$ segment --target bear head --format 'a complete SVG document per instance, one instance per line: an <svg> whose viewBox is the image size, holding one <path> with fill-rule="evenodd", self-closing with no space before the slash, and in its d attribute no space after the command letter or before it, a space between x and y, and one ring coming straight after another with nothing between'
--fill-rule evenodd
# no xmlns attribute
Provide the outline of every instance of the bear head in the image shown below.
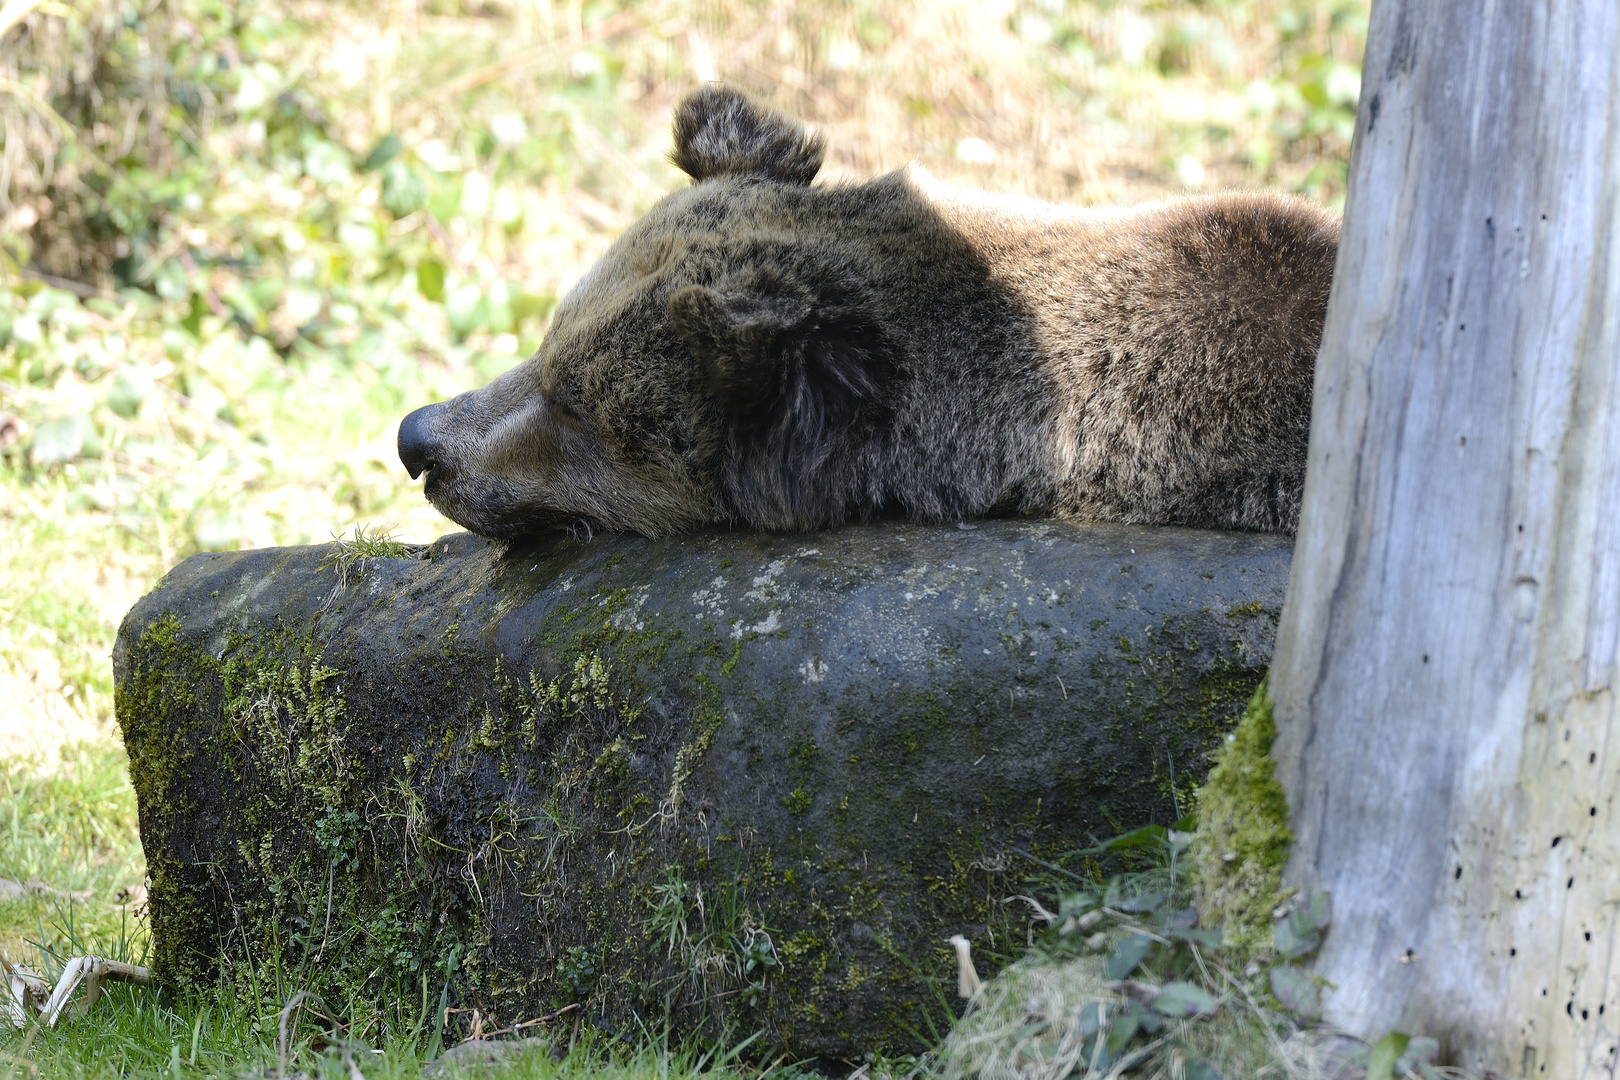
<svg viewBox="0 0 1620 1080"><path fill-rule="evenodd" d="M803 222L825 149L820 136L718 84L690 93L675 110L673 160L694 183L666 197L622 235L561 303L537 354L484 387L410 413L398 428L399 455L413 478L426 473L425 496L446 516L478 534L503 539L579 523L655 536L714 522L743 520L767 528L805 528L842 517L818 477L883 420L883 387L893 365L866 288L871 275L841 244L819 242Z"/></svg>

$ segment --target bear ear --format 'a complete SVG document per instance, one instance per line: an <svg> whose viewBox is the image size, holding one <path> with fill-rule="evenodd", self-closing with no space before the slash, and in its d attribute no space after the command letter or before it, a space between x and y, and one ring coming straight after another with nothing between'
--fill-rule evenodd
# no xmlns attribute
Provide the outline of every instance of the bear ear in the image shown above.
<svg viewBox="0 0 1620 1080"><path fill-rule="evenodd" d="M821 167L825 152L824 139L798 122L757 103L735 89L713 83L688 94L676 107L674 121L675 147L671 154L671 161L697 181L719 176L758 176L782 182L809 185Z"/></svg>
<svg viewBox="0 0 1620 1080"><path fill-rule="evenodd" d="M827 438L848 428L870 405L879 402L888 362L876 321L849 305L818 304L788 290L761 288L721 291L694 285L678 291L670 301L674 329L699 360L736 433L745 441L769 440L781 453L819 456Z"/></svg>

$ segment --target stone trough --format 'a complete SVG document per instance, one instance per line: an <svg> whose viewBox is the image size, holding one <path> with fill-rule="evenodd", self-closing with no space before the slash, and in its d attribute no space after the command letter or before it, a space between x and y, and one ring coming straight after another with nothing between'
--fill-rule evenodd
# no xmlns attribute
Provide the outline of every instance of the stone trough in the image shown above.
<svg viewBox="0 0 1620 1080"><path fill-rule="evenodd" d="M181 564L127 615L114 652L118 711L138 792L158 978L206 990L273 955L331 1002L400 999L477 1010L485 1031L563 1008L606 1031L763 1032L758 1050L833 1061L916 1049L955 1007L951 934L967 934L981 959L1017 954L1028 913L1004 900L1045 863L1142 823L1173 821L1268 662L1292 552L1288 538L1051 522L987 521L958 526L869 525L805 537L716 532L655 541L623 535L509 546L456 534L404 558L342 559L334 546L197 555Z"/></svg>

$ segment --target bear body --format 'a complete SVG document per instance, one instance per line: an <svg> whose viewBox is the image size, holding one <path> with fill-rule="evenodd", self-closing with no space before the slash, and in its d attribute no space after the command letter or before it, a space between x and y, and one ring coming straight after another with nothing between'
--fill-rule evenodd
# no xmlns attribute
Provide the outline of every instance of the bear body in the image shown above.
<svg viewBox="0 0 1620 1080"><path fill-rule="evenodd" d="M884 515L939 522L999 514L1049 514L1126 522L1289 532L1296 527L1305 467L1313 371L1338 244L1337 217L1302 201L1263 193L1194 197L1128 210L1084 210L948 188L915 167L861 184L812 186L823 146L800 126L721 86L694 92L677 107L675 162L695 178L634 223L562 302L536 355L482 388L413 413L400 425L400 457L440 511L474 532L502 539L583 522L655 535L723 522L771 530L812 530Z"/></svg>

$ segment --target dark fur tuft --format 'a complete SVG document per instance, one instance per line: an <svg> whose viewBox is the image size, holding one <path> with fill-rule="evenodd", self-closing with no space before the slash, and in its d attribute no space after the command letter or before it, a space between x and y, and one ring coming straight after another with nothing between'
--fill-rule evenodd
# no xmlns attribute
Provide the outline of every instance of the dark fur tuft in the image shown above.
<svg viewBox="0 0 1620 1080"><path fill-rule="evenodd" d="M895 367L877 321L854 304L814 302L775 282L755 282L742 291L719 292L703 286L688 287L671 298L671 314L676 331L700 361L727 416L729 442L737 467L731 481L734 504L749 516L781 521L786 528L828 519L841 520L847 511L840 485L824 485L820 473L847 434L862 424L879 425L890 411L886 402Z"/></svg>
<svg viewBox="0 0 1620 1080"><path fill-rule="evenodd" d="M697 181L723 176L757 176L785 183L809 185L821 168L825 152L824 139L798 122L757 103L735 89L716 83L689 93L676 107L674 122L675 147L670 160Z"/></svg>

